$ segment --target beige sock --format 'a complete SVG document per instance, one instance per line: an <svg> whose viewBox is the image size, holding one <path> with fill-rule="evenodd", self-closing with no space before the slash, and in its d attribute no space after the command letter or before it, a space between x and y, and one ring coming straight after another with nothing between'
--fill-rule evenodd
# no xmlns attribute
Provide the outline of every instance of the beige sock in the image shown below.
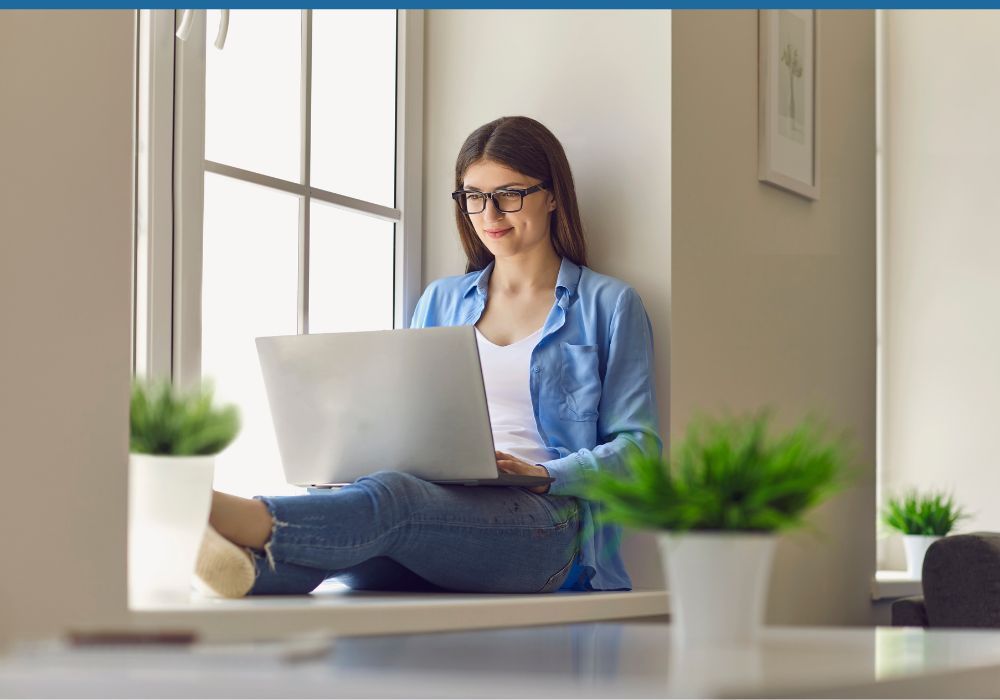
<svg viewBox="0 0 1000 700"><path fill-rule="evenodd" d="M246 596L252 587L255 580L255 570L252 558L248 551L221 536L211 525L207 525L196 563L196 582L202 584L198 588L207 593L226 598L238 598Z"/></svg>

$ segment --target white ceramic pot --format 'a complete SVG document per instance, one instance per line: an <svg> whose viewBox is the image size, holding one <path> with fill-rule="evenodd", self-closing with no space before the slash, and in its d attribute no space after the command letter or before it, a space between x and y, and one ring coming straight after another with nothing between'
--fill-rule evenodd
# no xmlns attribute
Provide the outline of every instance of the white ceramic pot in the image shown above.
<svg viewBox="0 0 1000 700"><path fill-rule="evenodd" d="M939 536L903 535L903 542L906 554L907 570L907 576L912 579L919 580L922 578L922 569L923 563L927 550L932 543L942 538Z"/></svg>
<svg viewBox="0 0 1000 700"><path fill-rule="evenodd" d="M678 534L665 533L658 536L669 591L671 624L673 640L682 647L719 646L742 646L753 642L762 626L771 568L777 537L773 534L696 531Z"/></svg>
<svg viewBox="0 0 1000 700"><path fill-rule="evenodd" d="M131 454L130 458L129 481L129 521L128 554L129 595L131 604L186 601L190 599L191 580L198 551L209 517L214 470L214 456L181 457L139 454Z"/></svg>

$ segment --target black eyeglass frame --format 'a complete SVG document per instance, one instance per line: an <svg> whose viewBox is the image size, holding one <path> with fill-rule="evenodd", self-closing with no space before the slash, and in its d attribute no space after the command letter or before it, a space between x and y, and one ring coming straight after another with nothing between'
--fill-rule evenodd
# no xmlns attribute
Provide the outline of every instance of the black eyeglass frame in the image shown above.
<svg viewBox="0 0 1000 700"><path fill-rule="evenodd" d="M529 195L539 191L548 189L552 185L548 180L527 188L503 188L490 192L481 192L477 190L457 190L450 195L463 212L469 216L479 214L485 212L489 202L491 200L498 211L502 213L515 213L523 209L524 198ZM498 193L509 192L520 194L520 205L518 209L514 210L505 210L500 207L497 200L494 196ZM461 198L470 194L477 194L485 197L483 209L474 213L468 212L467 207L462 206Z"/></svg>

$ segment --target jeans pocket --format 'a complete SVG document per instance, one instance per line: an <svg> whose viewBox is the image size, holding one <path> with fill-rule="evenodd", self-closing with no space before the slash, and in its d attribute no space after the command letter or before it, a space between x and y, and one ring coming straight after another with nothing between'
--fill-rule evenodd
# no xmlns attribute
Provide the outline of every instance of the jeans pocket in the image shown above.
<svg viewBox="0 0 1000 700"><path fill-rule="evenodd" d="M566 496L554 496L546 494L537 494L527 489L523 489L529 494L540 501L551 517L553 526L558 528L579 520L579 504L575 498Z"/></svg>
<svg viewBox="0 0 1000 700"><path fill-rule="evenodd" d="M573 555L568 562L548 579L545 584L537 593L551 593L559 589L565 581L573 565L577 558L577 554L575 551Z"/></svg>

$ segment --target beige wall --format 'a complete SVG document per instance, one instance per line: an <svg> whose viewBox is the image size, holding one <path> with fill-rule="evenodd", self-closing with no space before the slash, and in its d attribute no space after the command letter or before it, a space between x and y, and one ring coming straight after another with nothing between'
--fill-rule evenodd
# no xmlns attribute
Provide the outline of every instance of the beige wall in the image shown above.
<svg viewBox="0 0 1000 700"><path fill-rule="evenodd" d="M778 551L769 600L769 621L792 624L864 624L870 617L870 583L874 573L875 331L875 37L873 12L822 11L818 87L821 100L821 197L815 203L757 182L757 14L752 11L673 13L673 112L672 433L679 434L696 410L748 411L772 405L782 426L814 410L854 436L863 468L855 487L820 509L810 520L823 534L802 533L784 537Z"/></svg>
<svg viewBox="0 0 1000 700"><path fill-rule="evenodd" d="M0 288L0 445L4 446L0 477L3 574L0 578L0 643L15 637L51 634L66 627L102 623L110 626L125 618L125 509L108 504L125 504L129 370L132 173L132 105L134 74L134 12L0 12Z"/></svg>
<svg viewBox="0 0 1000 700"><path fill-rule="evenodd" d="M572 167L586 233L590 267L632 283L642 297L654 327L656 350L656 378L662 428L669 424L670 238L671 159L670 155L671 15L670 11L428 11L426 15L424 146L424 197L423 282L464 272L464 259L455 229L452 200L454 160L465 137L477 127L502 115L527 115L544 122L562 142ZM654 542L643 534L625 541L625 556L636 587L662 587L662 575ZM513 64L521 74L514 89L499 89L488 78L494 70L508 70ZM481 76L470 85L469 74Z"/></svg>
<svg viewBox="0 0 1000 700"><path fill-rule="evenodd" d="M661 411L665 418L668 394L669 273L670 267L670 13L666 11L444 11L426 13L424 175L424 284L442 276L464 273L464 259L455 229L452 200L454 160L463 141L473 129L499 116L519 114L534 117L548 126L564 144L574 175L593 269L629 281L640 293L653 322L657 349L657 377ZM513 64L521 74L513 89L498 89L489 77L493 71L506 70ZM469 74L481 76L470 87Z"/></svg>
<svg viewBox="0 0 1000 700"><path fill-rule="evenodd" d="M911 487L948 489L974 516L960 526L964 530L1000 530L997 398L1000 394L1000 324L996 322L1000 301L1000 166L1000 53L996 50L1000 29L1000 11L895 11L886 13L885 182L883 484L886 495ZM903 567L902 546L894 537L887 548L888 566Z"/></svg>
<svg viewBox="0 0 1000 700"><path fill-rule="evenodd" d="M562 142L572 167L586 233L590 267L632 283L642 297L655 329L657 390L663 430L669 424L670 238L671 159L670 155L671 15L670 11L445 11L427 11L425 61L423 275L425 284L439 277L464 272L464 259L455 229L452 200L454 160L464 139L475 128L501 115L528 115L545 123ZM662 587L658 555L651 537L640 535L628 539L623 548L636 587ZM509 46L495 37L509 34L516 27L516 65L523 70L515 89L498 89L489 82L489 72L510 66ZM470 88L467 76L474 73L483 77Z"/></svg>

